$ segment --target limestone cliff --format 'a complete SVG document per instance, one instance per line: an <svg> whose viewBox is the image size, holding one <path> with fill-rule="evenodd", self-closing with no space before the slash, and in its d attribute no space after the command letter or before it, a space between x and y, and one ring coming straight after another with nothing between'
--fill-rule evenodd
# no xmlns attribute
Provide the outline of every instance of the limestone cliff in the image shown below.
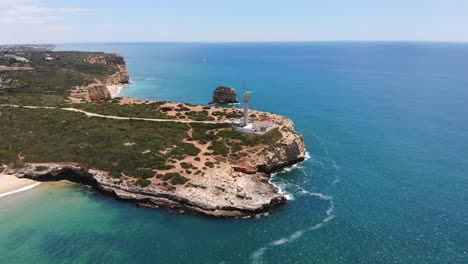
<svg viewBox="0 0 468 264"><path fill-rule="evenodd" d="M70 98L74 99L78 99L84 101L93 101L106 99L110 99L112 95L107 87L113 85L125 84L129 83L129 76L124 59L120 56L116 54L110 54L108 55L98 56L87 58L85 61L92 64L102 64L111 66L116 68L116 72L113 74L102 79L95 79L94 82L88 85L82 86L73 87L70 92L71 92Z"/></svg>
<svg viewBox="0 0 468 264"><path fill-rule="evenodd" d="M107 55L88 57L85 61L90 63L92 64L96 64L115 65L124 65L126 64L123 57L117 54L105 54Z"/></svg>
<svg viewBox="0 0 468 264"><path fill-rule="evenodd" d="M163 207L179 213L187 212L218 217L238 217L253 216L270 211L286 202L285 197L278 193L277 189L268 182L268 178L266 174L250 175L244 175L238 184L233 185L232 181L226 182L221 181L214 183L191 183L190 187L174 191L166 188L142 188L111 178L107 172L92 169L86 170L76 163L58 163L52 164L45 163L41 164L31 164L23 168L15 170L7 170L6 173L15 175L20 178L27 178L42 182L66 180L88 185L103 193L111 195L119 199L134 202L141 206L156 208ZM37 165L47 167L46 171L35 171Z"/></svg>
<svg viewBox="0 0 468 264"><path fill-rule="evenodd" d="M254 163L257 164L257 170L263 172L270 173L304 160L306 153L303 137L295 131L293 122L289 119L281 117L283 125L280 129L282 136L281 140L277 144L277 145L263 150L258 156Z"/></svg>
<svg viewBox="0 0 468 264"><path fill-rule="evenodd" d="M234 103L238 103L237 98L237 94L236 89L223 86L219 86L214 90L212 101L208 104L223 104Z"/></svg>

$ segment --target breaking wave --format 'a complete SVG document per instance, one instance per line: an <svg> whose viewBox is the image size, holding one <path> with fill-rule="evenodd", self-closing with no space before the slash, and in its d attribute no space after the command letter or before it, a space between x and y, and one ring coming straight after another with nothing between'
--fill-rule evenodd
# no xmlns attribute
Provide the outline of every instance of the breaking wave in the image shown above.
<svg viewBox="0 0 468 264"><path fill-rule="evenodd" d="M304 164L302 163L297 164L272 175L270 182L272 184L279 189L279 192L284 195L289 200L294 200L293 192L297 196L307 196L316 198L328 202L328 206L325 212L324 218L318 223L306 228L296 231L290 235L271 242L264 246L257 249L250 255L251 263L255 264L259 264L263 263L263 257L266 251L292 242L300 238L306 233L319 229L325 225L335 217L334 210L335 208L334 197L323 192L330 189L340 181L339 174L341 167L337 165L335 161L328 157L328 149L325 144L321 143L324 147L325 157L316 157L312 158L308 152L306 152L306 161L309 160L319 166L331 166L334 175L334 179L325 189L320 192L313 192L305 189L299 185L277 177L280 174L287 173L299 169L302 173L307 174L307 172L304 168Z"/></svg>
<svg viewBox="0 0 468 264"><path fill-rule="evenodd" d="M4 193L2 193L1 192L0 197L3 197L17 193L29 190L39 185L40 183L39 181L38 183L34 183L30 185L26 186L16 190Z"/></svg>
<svg viewBox="0 0 468 264"><path fill-rule="evenodd" d="M265 246L258 249L251 254L251 259L253 264L259 264L263 262L263 256L265 252L269 249L289 243L293 242L302 236L307 232L313 231L323 227L326 223L330 221L335 217L334 212L334 200L333 196L329 196L321 193L310 192L306 190L302 189L301 194L306 195L317 197L322 200L328 201L329 205L326 211L326 217L324 218L318 223L310 227L305 229L299 230L295 232L289 236L281 238L270 243Z"/></svg>

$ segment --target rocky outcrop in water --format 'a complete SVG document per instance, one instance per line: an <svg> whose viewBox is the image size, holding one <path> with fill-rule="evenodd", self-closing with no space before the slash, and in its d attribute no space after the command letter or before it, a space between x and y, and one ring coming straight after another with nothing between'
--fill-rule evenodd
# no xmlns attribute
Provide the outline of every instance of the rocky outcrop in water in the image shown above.
<svg viewBox="0 0 468 264"><path fill-rule="evenodd" d="M234 103L238 103L237 98L237 93L235 89L233 88L223 86L219 86L214 90L212 101L208 104L223 104Z"/></svg>

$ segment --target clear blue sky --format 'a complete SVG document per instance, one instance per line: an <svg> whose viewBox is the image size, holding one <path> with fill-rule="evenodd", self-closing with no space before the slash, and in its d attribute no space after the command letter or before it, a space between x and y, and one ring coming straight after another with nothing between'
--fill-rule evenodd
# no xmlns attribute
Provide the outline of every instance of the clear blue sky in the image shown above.
<svg viewBox="0 0 468 264"><path fill-rule="evenodd" d="M149 0L0 0L0 43L50 43L75 42L189 41L226 41L306 41L339 40L390 40L429 41L459 41L468 42L468 0L282 0L232 0L228 1L218 0L169 0L165 1Z"/></svg>

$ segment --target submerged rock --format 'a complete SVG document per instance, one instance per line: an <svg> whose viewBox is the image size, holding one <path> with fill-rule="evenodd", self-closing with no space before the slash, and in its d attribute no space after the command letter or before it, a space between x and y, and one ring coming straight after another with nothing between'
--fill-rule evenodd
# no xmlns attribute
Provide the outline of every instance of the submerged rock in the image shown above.
<svg viewBox="0 0 468 264"><path fill-rule="evenodd" d="M223 104L234 103L238 103L237 98L237 93L235 89L233 88L223 86L219 86L214 90L212 101L208 104Z"/></svg>

